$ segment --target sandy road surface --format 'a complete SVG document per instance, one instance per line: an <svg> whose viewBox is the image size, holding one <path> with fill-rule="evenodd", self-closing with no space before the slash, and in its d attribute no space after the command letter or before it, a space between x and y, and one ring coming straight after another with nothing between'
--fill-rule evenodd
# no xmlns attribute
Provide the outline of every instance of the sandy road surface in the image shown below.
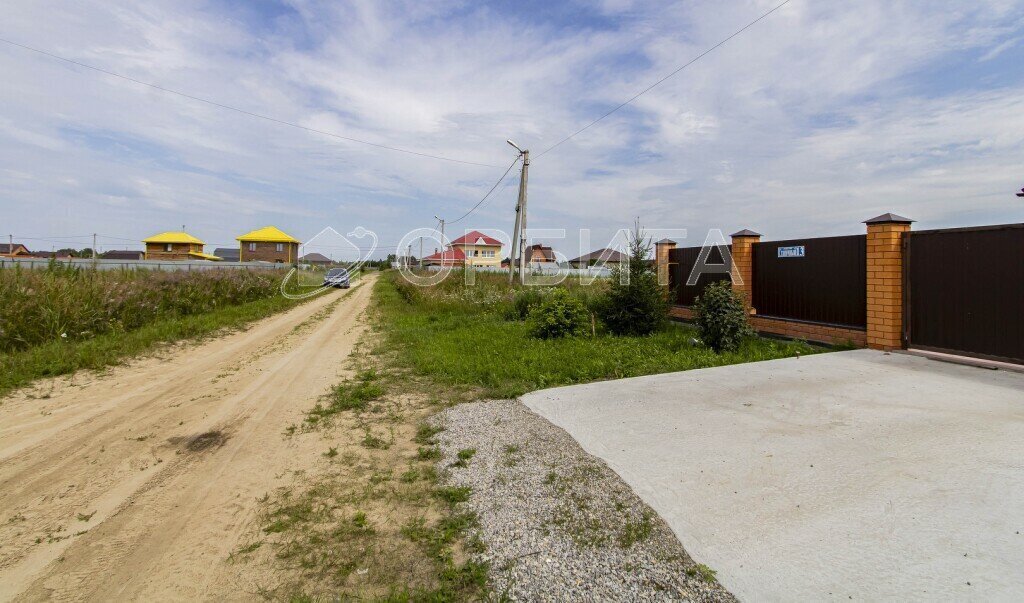
<svg viewBox="0 0 1024 603"><path fill-rule="evenodd" d="M81 375L36 385L31 392L18 394L0 402L0 600L235 600L256 598L256 590L272 577L248 575L245 565L228 561L257 512L259 498L300 470L297 459L313 457L297 447L319 445L282 436L287 425L300 422L303 415L338 377L362 330L361 316L369 301L371 281L344 292L331 292L290 311L261 321L250 329L200 344L179 346L159 357L140 360L98 377Z"/></svg>

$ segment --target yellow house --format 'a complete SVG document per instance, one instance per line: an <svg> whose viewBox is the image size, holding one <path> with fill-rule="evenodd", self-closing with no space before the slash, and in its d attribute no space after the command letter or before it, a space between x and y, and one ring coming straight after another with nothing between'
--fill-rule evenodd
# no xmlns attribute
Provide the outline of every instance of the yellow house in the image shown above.
<svg viewBox="0 0 1024 603"><path fill-rule="evenodd" d="M298 249L301 242L277 228L272 226L267 226L237 237L240 245L239 250L239 261L261 261L290 264L296 261L298 257Z"/></svg>
<svg viewBox="0 0 1024 603"><path fill-rule="evenodd" d="M214 261L220 261L221 258L203 252L205 242L187 233L178 231L169 231L144 239L145 249L145 259L152 260L179 261L193 259L198 259Z"/></svg>
<svg viewBox="0 0 1024 603"><path fill-rule="evenodd" d="M502 266L502 242L477 230L473 230L452 242L452 250L456 258L462 259L466 266Z"/></svg>

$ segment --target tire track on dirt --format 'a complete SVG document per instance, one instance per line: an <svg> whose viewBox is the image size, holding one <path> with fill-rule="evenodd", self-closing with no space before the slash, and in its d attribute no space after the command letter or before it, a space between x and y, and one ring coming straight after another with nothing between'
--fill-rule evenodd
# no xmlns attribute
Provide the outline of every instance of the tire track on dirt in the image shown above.
<svg viewBox="0 0 1024 603"><path fill-rule="evenodd" d="M287 424L296 421L337 378L363 327L359 318L369 300L373 276L341 299L332 294L260 323L245 332L195 346L187 358L149 359L115 371L83 387L63 390L46 404L56 416L51 425L34 417L28 423L44 437L9 429L19 441L3 449L14 453L0 457L0 507L18 519L0 518L0 600L196 599L216 594L230 599L248 598L238 585L254 583L225 561L255 509L256 499L282 481L298 457L281 432ZM11 408L11 417L26 417L26 399ZM86 411L60 411L78 404L87 405ZM0 406L0 422L6 423L7 404Z"/></svg>

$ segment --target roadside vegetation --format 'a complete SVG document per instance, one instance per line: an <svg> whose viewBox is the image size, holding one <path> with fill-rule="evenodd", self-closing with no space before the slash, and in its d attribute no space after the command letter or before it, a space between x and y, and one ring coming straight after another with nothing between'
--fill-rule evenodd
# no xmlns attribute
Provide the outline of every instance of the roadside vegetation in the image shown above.
<svg viewBox="0 0 1024 603"><path fill-rule="evenodd" d="M54 264L44 270L0 269L0 297L3 301L0 313L0 396L39 378L62 375L82 369L102 369L161 344L210 334L225 328L235 328L294 306L297 302L280 296L281 271L217 270L165 272L140 270L98 270Z"/></svg>
<svg viewBox="0 0 1024 603"><path fill-rule="evenodd" d="M482 397L507 398L545 387L628 377L811 354L826 349L799 341L782 341L750 336L742 338L734 349L718 352L701 342L701 334L695 327L659 320L655 329L646 335L615 335L600 318L607 299L608 280L586 287L573 282L557 288L512 287L499 275L477 274L475 286L466 286L457 272L437 287L418 287L405 281L396 272L383 275L377 287L377 303L386 318L385 336L405 366L444 385L477 388ZM557 331L566 336L550 336Z"/></svg>
<svg viewBox="0 0 1024 603"><path fill-rule="evenodd" d="M694 302L695 324L700 333L702 342L715 351L734 351L740 348L744 341L755 335L748 323L743 299L733 290L728 282L722 281L709 285Z"/></svg>
<svg viewBox="0 0 1024 603"><path fill-rule="evenodd" d="M395 365L397 358L384 348L379 334L372 334L351 360L354 375L327 391L297 424L284 426L282 437L318 442L318 467L298 473L295 484L269 492L263 500L262 513L248 540L231 555L231 561L275 569L261 573L275 579L259 590L266 599L293 601L347 600L398 601L461 601L482 599L486 594L487 565L471 557L482 550L478 542L467 540L466 531L477 524L476 516L459 508L472 494L468 488L446 487L440 484L436 464L441 455L434 438L443 430L426 421L449 400L446 392ZM466 449L457 457L461 467L472 462L475 451ZM375 312L375 323L379 329L384 316Z"/></svg>
<svg viewBox="0 0 1024 603"><path fill-rule="evenodd" d="M300 472L294 484L266 494L260 521L248 543L233 554L233 560L285 571L261 572L276 577L262 592L270 600L314 600L455 601L500 598L502 593L489 592L485 544L474 535L479 519L462 504L475 495L470 488L451 485L445 474L474 466L477 449L464 447L444 463L436 439L445 427L433 417L445 407L487 397L511 397L542 387L784 357L824 350L807 344L746 337L734 352L717 352L700 342L697 329L667 322L661 299L651 299L639 317L622 318L622 323L649 321L642 334L616 334L604 320L617 297L628 300L650 295L652 281L646 280L646 290L615 288L606 278L586 287L572 281L556 287L514 287L500 274L476 273L474 286L467 286L458 272L434 287L414 287L392 270L377 278L370 314L372 328L350 360L351 377L331 388L297 423L282 426L282 437L317 442L318 469ZM594 536L568 519L555 516L552 526L627 548L649 536L652 519L641 514L633 521ZM504 448L504 463L514 467L521 452L517 444Z"/></svg>

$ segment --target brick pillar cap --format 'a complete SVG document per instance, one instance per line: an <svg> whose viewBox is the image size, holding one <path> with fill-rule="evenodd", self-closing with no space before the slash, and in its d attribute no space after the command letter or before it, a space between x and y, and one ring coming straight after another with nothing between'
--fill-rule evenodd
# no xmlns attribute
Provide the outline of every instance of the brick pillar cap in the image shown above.
<svg viewBox="0 0 1024 603"><path fill-rule="evenodd" d="M748 229L744 229L730 235L732 237L762 237L761 233L756 232Z"/></svg>
<svg viewBox="0 0 1024 603"><path fill-rule="evenodd" d="M891 213L886 213L863 222L868 225L875 224L884 224L888 223L903 224L910 224L914 222L914 220Z"/></svg>
<svg viewBox="0 0 1024 603"><path fill-rule="evenodd" d="M656 242L655 245L669 244L674 245L677 243L667 238L661 240Z"/></svg>

